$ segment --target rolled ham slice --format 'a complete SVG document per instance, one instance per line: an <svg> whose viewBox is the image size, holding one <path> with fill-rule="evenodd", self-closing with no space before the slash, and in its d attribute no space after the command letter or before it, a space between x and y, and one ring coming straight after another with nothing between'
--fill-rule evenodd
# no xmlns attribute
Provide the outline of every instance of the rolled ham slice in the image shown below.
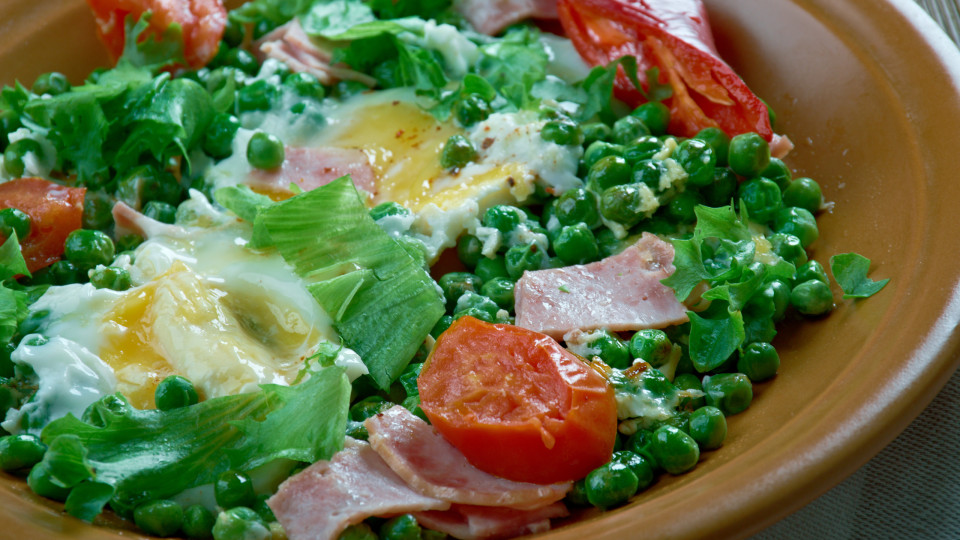
<svg viewBox="0 0 960 540"><path fill-rule="evenodd" d="M512 481L492 475L474 467L463 454L448 442L430 425L401 406L396 406L365 421L371 446L395 473L421 494L460 504L519 508L524 509L541 508L562 499L572 486L571 482L544 485Z"/></svg>
<svg viewBox="0 0 960 540"><path fill-rule="evenodd" d="M515 289L517 326L544 333L559 340L568 332L575 330L587 331L602 328L614 331L623 331L665 327L687 321L686 309L676 298L672 289L660 282L673 273L674 248L651 233L644 233L639 241L618 254L590 264L527 272L518 281Z"/></svg>
<svg viewBox="0 0 960 540"><path fill-rule="evenodd" d="M284 63L294 72L306 72L314 75L323 84L328 85L341 80L354 80L372 87L376 84L376 80L368 75L346 68L331 65L332 55L330 51L322 49L315 44L305 32L296 18L264 35L255 45L260 60L275 59Z"/></svg>
<svg viewBox="0 0 960 540"><path fill-rule="evenodd" d="M258 192L277 193L289 193L291 184L297 185L306 192L327 184L345 175L349 174L357 188L371 195L375 195L375 173L366 155L361 150L332 147L289 147L285 147L285 159L281 167L273 170L255 170L250 174L249 186Z"/></svg>
<svg viewBox="0 0 960 540"><path fill-rule="evenodd" d="M556 0L455 0L454 9L466 18L477 31L489 35L495 35L505 28L513 24L529 18L548 19L555 19L559 17L557 9Z"/></svg>
<svg viewBox="0 0 960 540"><path fill-rule="evenodd" d="M413 514L421 525L463 540L507 538L527 534L534 534L550 530L550 518L566 517L569 513L563 503L558 502L535 510L523 510L476 506L454 505L448 511L436 511L420 512Z"/></svg>
<svg viewBox="0 0 960 540"><path fill-rule="evenodd" d="M412 489L391 469L367 443L348 439L345 448L328 461L320 461L281 483L278 492L266 501L291 540L335 539L345 528L372 516L386 516L433 510L444 510L450 507L449 502L423 495Z"/></svg>

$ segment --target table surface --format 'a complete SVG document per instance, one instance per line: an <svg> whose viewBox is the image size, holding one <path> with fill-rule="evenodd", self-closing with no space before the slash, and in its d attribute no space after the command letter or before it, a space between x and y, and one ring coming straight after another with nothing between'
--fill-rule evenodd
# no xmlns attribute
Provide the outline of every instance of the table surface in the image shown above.
<svg viewBox="0 0 960 540"><path fill-rule="evenodd" d="M960 370L954 374L928 407L888 446L847 479L803 508L755 536L751 540L769 540L814 538L818 540L895 538L899 540L960 538L960 430L957 423L960 418ZM960 43L960 7L957 0L916 0L918 4L934 16L955 42Z"/></svg>

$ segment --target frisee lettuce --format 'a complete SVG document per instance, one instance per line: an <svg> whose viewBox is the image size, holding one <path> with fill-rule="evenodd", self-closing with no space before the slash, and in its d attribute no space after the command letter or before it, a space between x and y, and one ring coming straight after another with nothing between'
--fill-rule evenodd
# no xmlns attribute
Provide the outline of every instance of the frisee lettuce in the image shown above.
<svg viewBox="0 0 960 540"><path fill-rule="evenodd" d="M295 386L261 385L261 391L210 399L195 405L166 411L134 409L119 394L105 397L89 407L81 420L71 415L51 422L42 432L42 439L50 448L39 466L45 467L55 485L81 491L68 497L67 510L77 517L90 520L100 512L107 501L122 515L129 515L138 505L147 501L171 497L189 488L213 482L219 474L229 469L246 471L279 458L310 462L329 458L343 446L350 392L350 385L342 367L328 367L311 373L309 379Z"/></svg>

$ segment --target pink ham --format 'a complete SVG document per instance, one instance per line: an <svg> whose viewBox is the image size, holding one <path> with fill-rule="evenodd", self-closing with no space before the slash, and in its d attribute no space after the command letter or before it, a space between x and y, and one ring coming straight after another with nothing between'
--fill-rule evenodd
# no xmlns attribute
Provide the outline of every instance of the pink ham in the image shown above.
<svg viewBox="0 0 960 540"><path fill-rule="evenodd" d="M158 236L183 237L188 233L181 227L174 225L163 223L146 216L123 202L118 202L113 206L112 213L115 224L115 233L117 238L131 234L135 234L147 238Z"/></svg>
<svg viewBox="0 0 960 540"><path fill-rule="evenodd" d="M419 512L414 514L420 524L428 528L442 532L463 540L505 538L548 531L550 527L550 519L567 516L568 512L565 506L559 502L534 510L522 510L476 506L453 505L450 510Z"/></svg>
<svg viewBox="0 0 960 540"><path fill-rule="evenodd" d="M785 157L794 149L794 145L787 135L781 135L774 133L770 142L770 148L771 156L782 160Z"/></svg>
<svg viewBox="0 0 960 540"><path fill-rule="evenodd" d="M674 291L659 282L673 273L674 250L671 245L648 233L644 233L638 242L621 253L590 264L529 272L525 272L516 285L516 325L543 333L556 339L573 330L585 331L604 328L614 331L621 331L663 327L688 321L684 306L675 298Z"/></svg>
<svg viewBox="0 0 960 540"><path fill-rule="evenodd" d="M272 58L282 62L295 72L306 72L314 75L323 84L328 85L340 80L354 80L372 87L376 84L376 80L365 74L346 68L331 65L332 58L331 51L322 49L312 42L310 38L305 32L296 18L262 37L255 45L261 61Z"/></svg>
<svg viewBox="0 0 960 540"><path fill-rule="evenodd" d="M552 19L558 19L556 0L455 0L454 9L466 18L477 31L489 35L494 35L510 25L529 18Z"/></svg>
<svg viewBox="0 0 960 540"><path fill-rule="evenodd" d="M375 173L366 155L361 150L332 147L285 147L285 159L280 169L270 170L254 170L250 176L250 187L258 191L283 193L288 192L291 184L296 184L303 190L308 191L327 184L340 177L349 174L357 188L371 194L375 194Z"/></svg>
<svg viewBox="0 0 960 540"><path fill-rule="evenodd" d="M390 468L367 443L348 439L345 448L328 461L320 461L282 483L277 493L266 501L285 530L289 540L307 540L334 539L349 525L359 523L368 517L447 509L451 503L422 495L413 490L399 477Z"/></svg>
<svg viewBox="0 0 960 540"><path fill-rule="evenodd" d="M546 485L517 482L494 476L478 469L469 463L464 455L450 444L428 424L401 406L396 406L365 421L371 446L398 475L417 491L428 496L461 504L521 508L541 508L562 499L572 486L570 482Z"/></svg>

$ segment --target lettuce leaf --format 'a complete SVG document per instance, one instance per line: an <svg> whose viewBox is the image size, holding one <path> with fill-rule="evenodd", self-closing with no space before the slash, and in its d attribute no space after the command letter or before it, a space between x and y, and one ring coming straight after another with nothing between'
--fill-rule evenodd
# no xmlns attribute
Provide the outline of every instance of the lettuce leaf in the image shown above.
<svg viewBox="0 0 960 540"><path fill-rule="evenodd" d="M260 391L211 399L192 406L165 411L134 409L119 395L108 396L90 406L81 421L71 415L51 422L42 432L42 440L60 454L43 461L53 477L75 489L92 490L103 504L105 488L84 485L90 480L113 488L110 504L124 516L144 502L173 496L186 489L212 482L222 472L229 469L245 471L279 458L310 462L331 457L343 445L350 391L350 385L342 368L328 367L312 373L310 378L296 386L262 385ZM86 519L98 513L82 502L78 494L76 516ZM86 476L88 466L94 473Z"/></svg>
<svg viewBox="0 0 960 540"><path fill-rule="evenodd" d="M349 177L343 177L329 184L260 210L255 220L252 244L256 246L274 246L299 274L313 282L308 288L317 300L334 319L334 324L345 344L360 355L378 386L385 389L399 376L444 311L444 306L434 281L406 251L374 222Z"/></svg>
<svg viewBox="0 0 960 540"><path fill-rule="evenodd" d="M874 281L866 277L869 271L870 259L856 253L836 254L830 258L830 267L835 279L844 292L844 298L867 298L883 289L890 279Z"/></svg>
<svg viewBox="0 0 960 540"><path fill-rule="evenodd" d="M692 311L687 311L690 322L689 349L690 358L697 371L702 373L715 369L725 362L742 344L745 338L744 321L740 311L732 311L724 309L711 309L710 314L704 313L704 318Z"/></svg>

